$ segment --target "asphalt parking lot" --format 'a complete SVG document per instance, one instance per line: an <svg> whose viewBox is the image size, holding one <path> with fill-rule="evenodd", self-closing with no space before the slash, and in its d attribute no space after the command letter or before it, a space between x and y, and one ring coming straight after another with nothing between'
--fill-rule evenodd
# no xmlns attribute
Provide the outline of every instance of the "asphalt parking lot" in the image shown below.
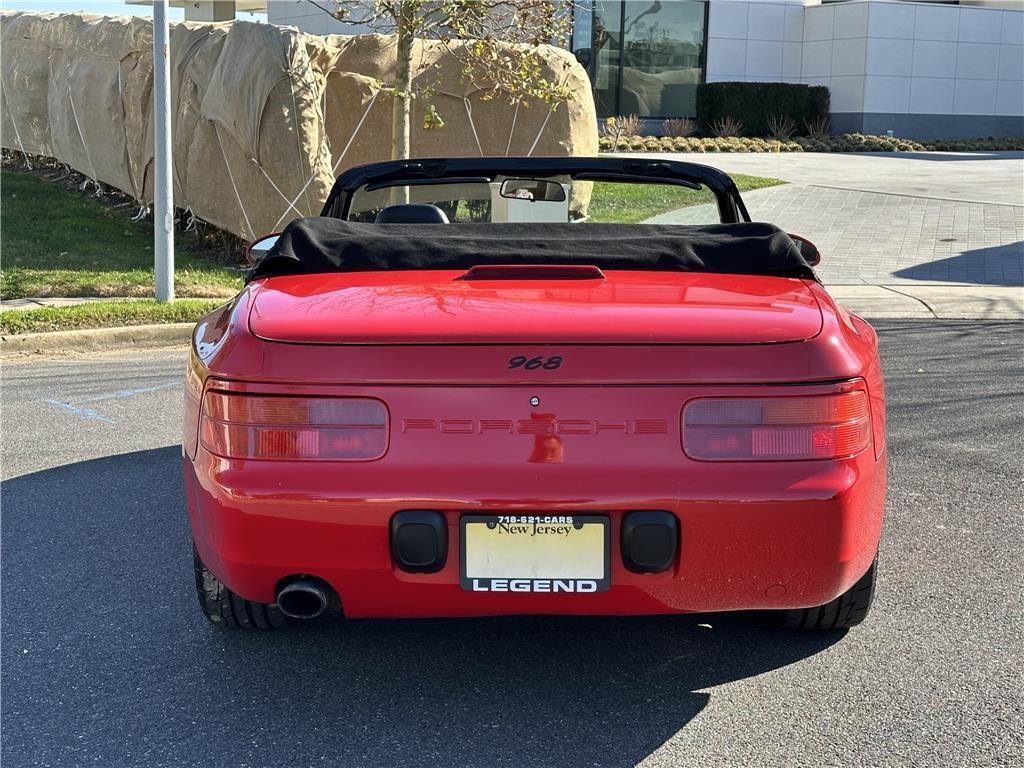
<svg viewBox="0 0 1024 768"><path fill-rule="evenodd" d="M802 634L771 629L755 616L703 616L630 619L514 618L479 620L350 622L271 633L229 633L206 624L195 605L178 448L183 351L22 360L3 366L2 598L2 762L4 766L481 766L872 766L1015 766L1024 763L1021 680L1023 539L1021 522L1023 347L1020 324L891 321L880 324L890 403L890 494L875 609L865 624L846 633Z"/></svg>

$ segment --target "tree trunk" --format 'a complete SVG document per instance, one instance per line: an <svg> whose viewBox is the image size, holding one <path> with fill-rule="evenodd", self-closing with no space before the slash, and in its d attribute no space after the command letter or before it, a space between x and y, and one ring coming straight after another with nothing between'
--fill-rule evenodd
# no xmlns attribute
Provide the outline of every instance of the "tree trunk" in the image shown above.
<svg viewBox="0 0 1024 768"><path fill-rule="evenodd" d="M414 39L413 30L413 3L401 2L396 16L397 30L396 59L392 129L392 159L409 159L410 153L412 98L412 51ZM409 199L409 187L394 188L392 199L393 203L407 203Z"/></svg>

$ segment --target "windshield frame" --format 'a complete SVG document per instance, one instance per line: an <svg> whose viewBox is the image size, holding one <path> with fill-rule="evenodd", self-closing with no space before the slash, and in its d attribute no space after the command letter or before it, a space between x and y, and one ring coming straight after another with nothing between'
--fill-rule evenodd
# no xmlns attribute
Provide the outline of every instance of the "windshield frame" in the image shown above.
<svg viewBox="0 0 1024 768"><path fill-rule="evenodd" d="M752 221L733 180L724 172L706 165L659 159L608 157L482 157L478 158L418 159L380 162L356 166L338 176L321 212L323 216L348 220L354 195L361 190L402 185L443 184L452 180L469 178L492 181L499 176L518 175L528 177L568 176L571 180L678 185L692 188L696 185L707 187L715 196L721 223L736 223Z"/></svg>

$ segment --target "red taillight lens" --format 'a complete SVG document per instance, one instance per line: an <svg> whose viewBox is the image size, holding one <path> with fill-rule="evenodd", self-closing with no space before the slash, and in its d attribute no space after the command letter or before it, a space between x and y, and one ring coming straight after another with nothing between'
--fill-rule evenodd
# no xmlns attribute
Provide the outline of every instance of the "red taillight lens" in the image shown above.
<svg viewBox="0 0 1024 768"><path fill-rule="evenodd" d="M687 404L683 413L683 447L686 455L699 460L744 460L761 461L827 459L852 456L868 446L872 437L867 396L862 390L842 394L798 397L786 396L759 398L711 398L694 400Z"/></svg>
<svg viewBox="0 0 1024 768"><path fill-rule="evenodd" d="M386 451L388 435L386 409L381 401L365 398L341 398L252 395L210 391L205 396L201 433L203 446L212 453L229 458L295 460L367 460L379 458Z"/></svg>

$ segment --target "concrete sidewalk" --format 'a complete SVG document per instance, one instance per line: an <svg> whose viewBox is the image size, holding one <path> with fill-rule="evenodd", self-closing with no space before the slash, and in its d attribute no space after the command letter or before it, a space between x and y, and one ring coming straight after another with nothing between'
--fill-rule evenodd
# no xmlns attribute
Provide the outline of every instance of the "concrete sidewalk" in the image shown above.
<svg viewBox="0 0 1024 768"><path fill-rule="evenodd" d="M829 292L840 305L868 319L911 319L1024 320L1024 287L1017 286L900 284L895 286L873 285L826 285Z"/></svg>
<svg viewBox="0 0 1024 768"><path fill-rule="evenodd" d="M38 309L44 307L64 307L96 302L115 301L127 301L132 299L128 297L78 297L72 298L56 297L48 298L25 298L0 301L0 312L11 310Z"/></svg>

